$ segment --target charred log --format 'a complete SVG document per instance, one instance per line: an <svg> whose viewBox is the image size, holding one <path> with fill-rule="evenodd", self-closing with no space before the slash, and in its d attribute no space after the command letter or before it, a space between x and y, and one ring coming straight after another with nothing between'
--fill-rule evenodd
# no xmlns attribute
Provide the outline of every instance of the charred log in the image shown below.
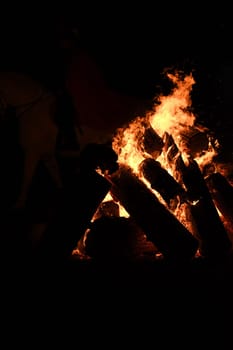
<svg viewBox="0 0 233 350"><path fill-rule="evenodd" d="M151 185L151 188L159 192L168 205L169 205L171 199L173 199L177 196L183 197L185 196L185 192L181 185L163 168L159 162L151 158L147 158L140 163L139 169L142 174L146 180L148 180Z"/></svg>
<svg viewBox="0 0 233 350"><path fill-rule="evenodd" d="M217 172L210 174L205 180L212 197L218 202L221 208L221 201L227 207L232 209L233 207L233 188L232 186L227 179L227 178L218 172Z"/></svg>
<svg viewBox="0 0 233 350"><path fill-rule="evenodd" d="M185 186L186 186L192 202L191 209L198 231L198 237L200 241L200 250L202 255L210 257L217 255L225 254L231 247L231 242L219 216L204 178L196 161L190 158L189 164L186 167L186 169L182 169L183 178Z"/></svg>
<svg viewBox="0 0 233 350"><path fill-rule="evenodd" d="M187 154L190 154L193 158L204 151L204 150L208 150L209 145L209 141L208 137L206 133L194 127L189 127L188 131L180 134L182 146Z"/></svg>
<svg viewBox="0 0 233 350"><path fill-rule="evenodd" d="M202 174L196 161L189 157L189 161L188 165L185 164L181 156L177 158L176 163L177 169L179 169L180 177L180 178L182 182L186 188L188 197L191 202L193 201L194 202L200 199L200 197L206 197L210 198L210 194L207 187L204 179Z"/></svg>
<svg viewBox="0 0 233 350"><path fill-rule="evenodd" d="M151 155L152 157L156 159L161 153L164 145L162 138L158 135L152 127L148 127L150 128L146 128L143 137L143 142L142 144L144 151Z"/></svg>
<svg viewBox="0 0 233 350"><path fill-rule="evenodd" d="M111 190L114 198L118 198L119 202L123 205L130 215L135 221L138 226L144 231L150 241L153 242L166 259L170 260L179 261L189 260L193 258L198 248L198 241L176 218L154 195L140 179L133 173L131 169L123 165L111 178L113 183Z"/></svg>
<svg viewBox="0 0 233 350"><path fill-rule="evenodd" d="M233 226L233 188L226 178L221 174L219 172L215 172L208 176L205 180L215 205L226 221L231 224L232 228Z"/></svg>

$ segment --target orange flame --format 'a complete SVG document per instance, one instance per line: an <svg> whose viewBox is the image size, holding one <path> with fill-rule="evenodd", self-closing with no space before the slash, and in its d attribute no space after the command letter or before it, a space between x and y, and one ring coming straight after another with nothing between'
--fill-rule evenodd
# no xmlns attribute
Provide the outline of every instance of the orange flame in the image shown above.
<svg viewBox="0 0 233 350"><path fill-rule="evenodd" d="M136 174L139 174L138 167L142 160L147 156L140 147L146 127L151 126L158 135L163 138L166 132L171 135L180 153L184 159L188 156L186 148L182 138L182 134L188 134L194 126L201 132L205 132L209 130L199 125L195 125L196 117L191 111L191 99L190 95L195 81L192 74L183 77L178 71L174 74L168 73L167 76L173 83L174 87L169 96L160 96L157 98L152 111L148 111L144 117L137 117L125 127L118 129L112 143L112 147L118 155L118 161L122 164L126 164L132 168ZM216 148L209 140L209 146L207 150L204 150L194 158L201 168L210 163L217 153ZM165 168L170 171L164 159L164 153L162 152L158 159ZM215 140L215 146L218 140Z"/></svg>
<svg viewBox="0 0 233 350"><path fill-rule="evenodd" d="M168 78L176 85L172 92L169 96L160 96L158 100L159 104L158 106L155 106L153 114L150 111L150 122L152 126L158 134L162 137L164 134L166 132L172 135L178 146L179 142L179 136L181 132L187 131L187 128L194 125L195 119L194 114L187 109L191 104L190 94L192 87L195 82L192 75L186 76L183 80L179 80L179 76L177 72L175 75L168 74Z"/></svg>
<svg viewBox="0 0 233 350"><path fill-rule="evenodd" d="M177 148L178 154L173 156L175 157L180 155L184 162L188 162L190 154L183 140L183 135L188 135L194 128L205 135L209 132L205 127L196 124L196 117L191 110L191 99L190 95L195 82L192 74L185 76L177 72L174 74L167 74L167 77L174 83L174 87L169 96L159 96L151 111L147 112L144 117L139 116L133 120L125 127L118 129L112 143L112 147L118 155L118 160L119 164L130 166L134 172L150 189L159 200L166 206L168 206L158 192L152 189L150 183L139 173L139 164L147 157L154 157L150 154L147 154L141 146L146 128L151 127L155 131L158 136L164 140L165 134L171 136ZM210 138L206 136L208 147L197 154L193 157L202 170L205 165L211 164L213 158L217 153L216 149L211 142ZM190 219L187 205L181 205L177 204L177 207L171 209L177 218L188 228L190 232L194 233L196 229ZM167 149L163 148L161 154L157 156L157 160L161 163L162 167L176 179L175 169L170 168L171 166L167 160ZM218 140L214 140L215 146Z"/></svg>
<svg viewBox="0 0 233 350"><path fill-rule="evenodd" d="M140 150L139 143L142 138L145 131L145 122L146 118L139 116L132 121L129 125L124 128L119 128L115 137L113 138L112 147L118 155L118 160L119 164L126 164L129 166L138 174L138 167L141 162L144 158L143 152Z"/></svg>

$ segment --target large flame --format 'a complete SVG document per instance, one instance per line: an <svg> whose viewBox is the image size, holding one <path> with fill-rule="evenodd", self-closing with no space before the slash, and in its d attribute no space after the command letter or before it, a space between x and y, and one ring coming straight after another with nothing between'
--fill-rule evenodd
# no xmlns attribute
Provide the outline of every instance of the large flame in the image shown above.
<svg viewBox="0 0 233 350"><path fill-rule="evenodd" d="M144 134L145 128L151 126L159 136L163 138L166 133L171 135L179 151L184 159L188 156L182 137L183 134L188 134L193 127L195 127L202 132L208 131L204 126L199 125L195 125L196 121L196 116L191 112L192 103L190 94L195 81L192 74L184 75L177 72L173 74L169 73L167 75L174 85L174 87L169 96L160 96L156 98L156 102L151 111L148 111L144 117L138 117L132 121L125 127L118 129L116 135L113 140L112 146L118 155L119 164L126 164L132 168L137 175L139 172L138 167L142 160L147 156L140 147ZM210 140L208 149L203 151L194 158L202 168L211 162L213 158L217 153L216 148ZM159 158L159 160L165 168L168 168L164 160L164 152L162 152ZM217 140L214 140L214 144L217 145Z"/></svg>
<svg viewBox="0 0 233 350"><path fill-rule="evenodd" d="M207 128L196 123L196 117L192 111L191 91L195 81L192 74L186 75L176 72L174 74L168 73L167 76L173 84L173 88L170 94L166 96L162 95L154 99L155 103L152 109L146 113L144 117L140 116L131 121L128 125L117 130L116 135L113 139L112 146L115 151L118 155L118 160L119 164L130 166L134 172L150 189L163 204L167 206L160 194L156 190L152 189L150 183L141 174L139 164L146 158L150 157L154 158L153 155L147 153L142 146L143 139L146 128L152 128L159 137L164 140L165 135L171 135L178 152L173 157L181 156L184 162L188 162L190 154L183 141L183 135L189 134L194 129L204 134L208 134ZM213 158L217 153L216 147L217 141L206 136L208 143L208 147L192 157L197 163L201 169L212 162ZM172 208L173 214L188 228L190 232L194 233L196 229L192 225L189 212L189 206L184 203L182 205L178 204ZM156 160L159 161L163 168L176 179L176 173L167 160L167 148L163 147L160 154L156 156Z"/></svg>
<svg viewBox="0 0 233 350"><path fill-rule="evenodd" d="M170 80L176 85L172 92L169 96L162 96L158 97L158 102L159 104L155 106L154 110L150 116L150 121L151 125L157 132L161 137L166 132L172 135L176 143L179 143L179 135L183 132L187 131L187 127L193 126L196 118L188 109L191 105L191 100L190 95L192 87L195 82L192 74L186 76L183 80L179 80L180 78L178 72L174 75L170 74L167 75Z"/></svg>

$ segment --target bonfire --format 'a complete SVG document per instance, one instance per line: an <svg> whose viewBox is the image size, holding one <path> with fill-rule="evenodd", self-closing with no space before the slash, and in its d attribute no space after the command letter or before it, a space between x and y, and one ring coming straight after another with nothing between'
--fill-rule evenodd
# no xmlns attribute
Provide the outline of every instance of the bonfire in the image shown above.
<svg viewBox="0 0 233 350"><path fill-rule="evenodd" d="M167 77L173 84L173 89L169 95L156 96L153 102L153 108L142 116L137 117L129 123L116 130L111 144L118 157L119 170L111 176L105 175L111 185L111 189L100 205L92 220L94 222L102 217L123 217L131 220L137 225L139 234L135 235L143 248L147 247L155 257L161 255L168 258L174 258L189 259L198 256L212 256L229 252L233 235L233 218L231 214L233 204L232 187L225 167L218 163L217 158L221 145L212 131L198 122L192 108L191 93L195 81L192 74L185 75L183 72L167 73ZM91 245L91 239L86 240L92 229L88 229L85 234L75 253L85 251L85 242Z"/></svg>

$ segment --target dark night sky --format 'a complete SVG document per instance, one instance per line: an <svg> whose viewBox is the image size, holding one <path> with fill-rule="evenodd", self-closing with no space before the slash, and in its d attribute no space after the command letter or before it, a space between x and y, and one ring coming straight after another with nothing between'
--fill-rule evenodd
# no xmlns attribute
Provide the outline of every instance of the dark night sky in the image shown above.
<svg viewBox="0 0 233 350"><path fill-rule="evenodd" d="M146 98L153 98L165 85L161 73L165 67L177 67L188 71L193 70L197 84L196 95L194 90L194 104L202 109L205 105L208 114L210 109L221 109L222 105L216 106L216 101L224 100L226 93L231 88L231 81L227 76L227 72L223 73L225 65L231 67L233 62L231 50L231 19L228 15L229 9L219 5L215 9L213 4L207 10L191 2L185 8L183 4L176 3L172 6L164 2L164 6L158 2L150 5L134 5L129 9L123 6L105 5L104 6L88 4L84 7L77 3L72 6L61 4L56 8L44 8L33 6L33 10L26 7L25 11L7 11L2 17L0 30L1 34L1 61L2 69L16 69L29 72L49 84L56 85L62 70L62 62L65 50L61 48L61 22L65 28L64 36L68 37L72 27L78 28L82 44L95 62L110 88L121 93ZM227 93L227 98L231 99L231 94ZM228 114L228 110L223 113Z"/></svg>
<svg viewBox="0 0 233 350"><path fill-rule="evenodd" d="M230 55L230 21L225 16L227 9L223 13L218 9L208 9L205 14L203 9L195 8L191 2L188 8L176 5L173 9L165 3L163 6L156 3L152 6L133 5L130 10L123 7L115 6L93 8L93 5L85 8L77 5L61 7L52 9L36 8L32 10L26 8L24 12L7 12L1 25L2 60L10 64L41 72L59 67L58 28L59 17L65 19L67 27L78 26L84 44L96 59L111 83L124 90L132 89L132 93L150 93L150 89L155 85L159 74L164 67L172 65L181 65L190 60L193 65L197 64L202 68L216 69L216 66Z"/></svg>

